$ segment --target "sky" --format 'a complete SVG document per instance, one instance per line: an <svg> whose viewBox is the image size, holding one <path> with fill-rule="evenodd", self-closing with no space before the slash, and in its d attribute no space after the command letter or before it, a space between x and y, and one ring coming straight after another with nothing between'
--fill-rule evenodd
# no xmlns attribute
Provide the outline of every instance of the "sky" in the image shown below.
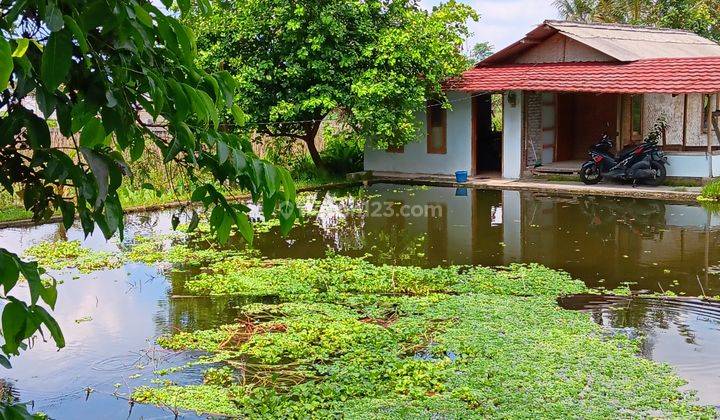
<svg viewBox="0 0 720 420"><path fill-rule="evenodd" d="M480 21L471 23L470 27L473 34L469 40L466 48L470 49L476 42L487 41L493 45L495 52L520 39L537 25L547 19L557 19L559 15L556 8L552 4L552 0L457 0L461 3L467 4L474 8L480 15ZM420 0L421 7L428 9L444 1L438 0Z"/></svg>

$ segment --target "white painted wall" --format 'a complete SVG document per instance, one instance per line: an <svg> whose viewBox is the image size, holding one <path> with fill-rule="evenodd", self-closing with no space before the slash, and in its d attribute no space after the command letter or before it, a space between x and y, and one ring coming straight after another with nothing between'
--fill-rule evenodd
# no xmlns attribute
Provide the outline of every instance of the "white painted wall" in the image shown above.
<svg viewBox="0 0 720 420"><path fill-rule="evenodd" d="M503 109L503 151L502 174L503 178L512 179L519 179L521 174L522 164L522 152L523 102L523 92L519 91L515 91L516 100L514 108L508 101L509 93L503 95L504 104Z"/></svg>
<svg viewBox="0 0 720 420"><path fill-rule="evenodd" d="M502 198L503 220L503 237L504 249L503 262L506 264L522 261L522 238L521 234L522 226L521 220L522 204L521 195L519 191L502 191Z"/></svg>
<svg viewBox="0 0 720 420"><path fill-rule="evenodd" d="M668 158L667 175L673 177L696 177L701 178L709 176L709 159L703 152L665 152ZM713 163L720 164L720 156L715 156ZM720 173L720 170L714 170L716 173Z"/></svg>
<svg viewBox="0 0 720 420"><path fill-rule="evenodd" d="M427 128L425 111L418 112L417 117L421 124L421 128L416 142L405 145L403 153L392 153L382 150L378 150L366 143L364 165L365 171L429 174L454 175L456 171L464 170L470 172L472 164L471 138L472 108L470 94L458 92L449 92L448 97L452 104L452 109L447 111L447 154L428 154L426 136Z"/></svg>

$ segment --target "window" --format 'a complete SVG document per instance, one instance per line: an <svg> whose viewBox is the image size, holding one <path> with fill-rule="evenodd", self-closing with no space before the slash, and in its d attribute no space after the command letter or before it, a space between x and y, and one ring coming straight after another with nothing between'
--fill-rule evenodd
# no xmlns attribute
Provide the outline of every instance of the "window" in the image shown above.
<svg viewBox="0 0 720 420"><path fill-rule="evenodd" d="M428 128L427 141L427 153L432 154L445 154L447 151L447 144L446 133L447 129L446 125L447 121L447 113L440 102L428 102L427 111L427 124Z"/></svg>
<svg viewBox="0 0 720 420"><path fill-rule="evenodd" d="M632 95L631 114L632 140L634 141L642 139L643 135L643 129L642 125L643 115L643 97L640 95Z"/></svg>
<svg viewBox="0 0 720 420"><path fill-rule="evenodd" d="M711 97L710 95L704 95L702 96L703 100L703 105L701 119L702 123L701 125L702 129L702 133L706 134L708 131L708 119L707 117L710 105Z"/></svg>

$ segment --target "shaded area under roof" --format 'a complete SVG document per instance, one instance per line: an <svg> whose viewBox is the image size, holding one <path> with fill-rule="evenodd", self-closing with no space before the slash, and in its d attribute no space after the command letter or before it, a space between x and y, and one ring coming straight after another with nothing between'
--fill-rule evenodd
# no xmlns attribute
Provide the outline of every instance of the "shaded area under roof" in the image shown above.
<svg viewBox="0 0 720 420"><path fill-rule="evenodd" d="M481 65L465 72L460 77L447 81L444 86L446 90L470 92L489 92L517 90L560 92L623 93L658 93L671 94L720 92L720 57L703 57L701 58L677 58L647 59L630 62L592 62L570 63L514 64L485 66Z"/></svg>
<svg viewBox="0 0 720 420"><path fill-rule="evenodd" d="M595 24L548 20L526 35L523 39L500 51L484 60L480 64L497 64L510 61L515 57L545 40L557 33L564 35L620 61L632 61L644 59L701 57L720 56L720 45L691 32L675 29L655 28L615 24Z"/></svg>

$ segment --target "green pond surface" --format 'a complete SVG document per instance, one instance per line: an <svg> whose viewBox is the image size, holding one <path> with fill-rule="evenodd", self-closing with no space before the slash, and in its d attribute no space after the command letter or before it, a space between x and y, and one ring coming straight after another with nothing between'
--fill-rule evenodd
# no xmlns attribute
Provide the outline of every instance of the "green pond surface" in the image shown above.
<svg viewBox="0 0 720 420"><path fill-rule="evenodd" d="M275 227L258 232L254 247L266 258L323 258L329 251L346 256L366 256L373 263L429 267L453 265L505 265L516 262L534 262L565 271L594 288L614 289L628 284L633 291L666 292L691 296L720 296L720 217L696 205L647 200L582 197L556 197L511 191L459 190L448 188L376 184L364 188L309 193L298 198L306 219L283 238ZM137 386L152 385L153 371L183 364L194 359L198 353L166 351L155 344L156 337L169 333L213 328L236 320L245 301L229 298L188 298L182 287L184 273L163 266L129 263L114 269L82 274L70 269L52 273L61 282L55 315L66 334L67 347L58 352L53 344L36 339L31 349L13 360L13 369L4 372L3 387L20 401L33 401L33 408L56 418L175 418L173 409L128 403L127 396ZM720 406L720 357L715 350L720 344L720 306L691 299L674 300L580 296L560 299L563 307L586 311L610 333L643 337L642 356L671 364L704 404ZM105 241L99 233L84 240L79 229L64 230L60 225L49 224L30 228L0 230L0 246L17 253L44 241L81 240L84 247L115 252L123 245ZM135 237L171 232L171 211L127 216L125 245L132 244ZM190 368L168 375L168 379L180 384L201 382L201 369ZM182 418L196 418L194 413L179 412Z"/></svg>

